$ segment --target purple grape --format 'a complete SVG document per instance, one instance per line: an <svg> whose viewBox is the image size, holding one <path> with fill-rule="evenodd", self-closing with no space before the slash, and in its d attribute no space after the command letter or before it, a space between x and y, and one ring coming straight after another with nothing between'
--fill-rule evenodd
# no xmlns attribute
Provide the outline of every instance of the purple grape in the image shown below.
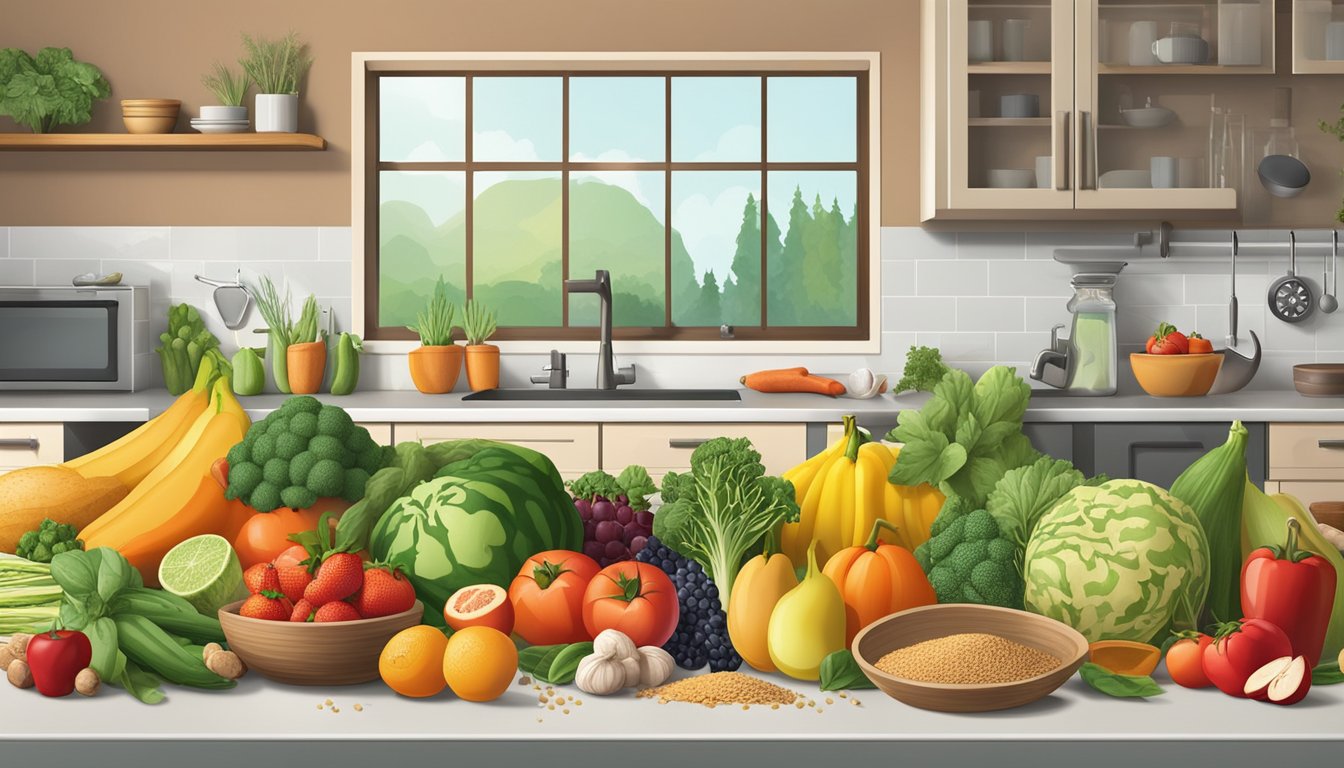
<svg viewBox="0 0 1344 768"><path fill-rule="evenodd" d="M637 535L630 540L628 544L629 550L632 555L636 555L644 549L648 541L648 537L641 535Z"/></svg>
<svg viewBox="0 0 1344 768"><path fill-rule="evenodd" d="M586 499L581 498L577 498L573 501L582 521L586 521L591 519L592 511L590 502Z"/></svg>
<svg viewBox="0 0 1344 768"><path fill-rule="evenodd" d="M628 506L623 504L615 509L615 521L623 526L631 523L634 518L634 511Z"/></svg>
<svg viewBox="0 0 1344 768"><path fill-rule="evenodd" d="M615 519L616 509L612 503L603 499L592 504L592 520L599 522L610 521Z"/></svg>
<svg viewBox="0 0 1344 768"><path fill-rule="evenodd" d="M597 523L590 520L583 523L584 531L584 541L590 541L595 540L596 535Z"/></svg>
<svg viewBox="0 0 1344 768"><path fill-rule="evenodd" d="M623 537L623 530L620 525L612 521L604 521L596 524L595 539L597 542L604 543L615 541L620 542Z"/></svg>
<svg viewBox="0 0 1344 768"><path fill-rule="evenodd" d="M650 530L652 530L654 516L652 512L648 510L640 510L635 515L635 521L641 526Z"/></svg>
<svg viewBox="0 0 1344 768"><path fill-rule="evenodd" d="M629 499L626 494L622 493L616 497L616 502L621 505L629 505Z"/></svg>
<svg viewBox="0 0 1344 768"><path fill-rule="evenodd" d="M596 560L602 557L605 549L603 544L595 541L586 541L583 546L583 551L585 555Z"/></svg>
<svg viewBox="0 0 1344 768"><path fill-rule="evenodd" d="M623 528L623 541L628 545L632 544L633 540L638 536L644 535L646 536L638 526L632 524Z"/></svg>
<svg viewBox="0 0 1344 768"><path fill-rule="evenodd" d="M630 553L625 544L619 541L608 541L605 545L603 555L608 559L615 561L623 561L629 559Z"/></svg>

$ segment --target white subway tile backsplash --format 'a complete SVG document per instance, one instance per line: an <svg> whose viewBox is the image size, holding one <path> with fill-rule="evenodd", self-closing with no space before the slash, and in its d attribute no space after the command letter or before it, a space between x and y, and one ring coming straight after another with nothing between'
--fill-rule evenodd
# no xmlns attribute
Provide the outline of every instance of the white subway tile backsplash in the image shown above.
<svg viewBox="0 0 1344 768"><path fill-rule="evenodd" d="M955 330L957 320L956 299L917 297L901 297L883 299L883 330L905 332L938 331Z"/></svg>
<svg viewBox="0 0 1344 768"><path fill-rule="evenodd" d="M0 259L0 285L30 286L35 284L34 275L34 261L27 259L10 259Z"/></svg>
<svg viewBox="0 0 1344 768"><path fill-rule="evenodd" d="M314 227L172 227L173 258L195 261L316 261L319 253L319 229Z"/></svg>
<svg viewBox="0 0 1344 768"><path fill-rule="evenodd" d="M323 261L339 261L350 262L352 258L352 230L348 227L320 227L319 232L319 259Z"/></svg>
<svg viewBox="0 0 1344 768"><path fill-rule="evenodd" d="M1067 327L1071 320L1071 314L1067 308L1067 300L1063 298L1029 298L1024 299L1025 312L1024 323L1024 329L1029 332L1048 332L1054 325L1063 324Z"/></svg>
<svg viewBox="0 0 1344 768"><path fill-rule="evenodd" d="M1266 315L1267 326L1262 341L1265 348L1278 352L1293 351L1315 351L1317 347L1316 340L1316 328L1322 325L1322 316L1319 312L1315 313L1305 321L1298 323L1283 322L1267 310Z"/></svg>
<svg viewBox="0 0 1344 768"><path fill-rule="evenodd" d="M969 331L1012 332L1024 330L1024 298L994 297L984 298L972 297L957 298L957 331Z"/></svg>
<svg viewBox="0 0 1344 768"><path fill-rule="evenodd" d="M9 227L0 227L0 259L7 258L9 255Z"/></svg>
<svg viewBox="0 0 1344 768"><path fill-rule="evenodd" d="M1070 286L1071 272L1070 267L1051 260L1028 259L1024 261L998 260L988 262L987 294L993 296L1039 297L1054 297L1066 299L1074 294Z"/></svg>
<svg viewBox="0 0 1344 768"><path fill-rule="evenodd" d="M1019 233L959 232L957 236L957 259L1025 259L1025 234Z"/></svg>
<svg viewBox="0 0 1344 768"><path fill-rule="evenodd" d="M38 258L34 260L36 285L57 286L70 286L74 277L86 273L98 273L101 269L101 259L50 259Z"/></svg>
<svg viewBox="0 0 1344 768"><path fill-rule="evenodd" d="M103 274L120 271L123 275L123 282L127 284L149 286L150 309L151 317L157 317L167 311L171 297L171 261L129 261L104 259L95 271ZM52 262L58 264L63 262Z"/></svg>
<svg viewBox="0 0 1344 768"><path fill-rule="evenodd" d="M169 256L169 229L165 227L11 227L10 232L10 256L14 258L95 260L108 259L143 260L167 260Z"/></svg>
<svg viewBox="0 0 1344 768"><path fill-rule="evenodd" d="M956 258L957 242L957 234L950 232L927 231L917 227L899 227L897 228L882 228L881 233L881 255L883 260L903 260L948 259Z"/></svg>
<svg viewBox="0 0 1344 768"><path fill-rule="evenodd" d="M332 296L349 296L351 292L351 275L348 269L333 268L333 264L329 262L291 262L284 265L283 275L297 299L308 294Z"/></svg>
<svg viewBox="0 0 1344 768"><path fill-rule="evenodd" d="M995 334L987 332L964 333L958 332L948 332L944 333L918 333L918 344L939 348L946 359L959 360L995 360Z"/></svg>
<svg viewBox="0 0 1344 768"><path fill-rule="evenodd" d="M986 294L987 276L987 267L984 261L931 261L917 262L917 276L916 280L917 294L921 296L982 296Z"/></svg>
<svg viewBox="0 0 1344 768"><path fill-rule="evenodd" d="M1036 357L1039 352L1049 347L1049 335L1041 332L1012 332L1010 333L997 333L994 359L1007 363L1022 364L1030 364ZM1066 329L1063 334L1068 334Z"/></svg>
<svg viewBox="0 0 1344 768"><path fill-rule="evenodd" d="M919 262L890 260L881 262L881 295L885 297L890 296L913 296L916 292L916 264Z"/></svg>
<svg viewBox="0 0 1344 768"><path fill-rule="evenodd" d="M1160 274L1154 275L1122 273L1118 279L1114 292L1115 301L1120 305L1179 305L1185 303L1185 294L1184 290L1185 276L1176 274Z"/></svg>

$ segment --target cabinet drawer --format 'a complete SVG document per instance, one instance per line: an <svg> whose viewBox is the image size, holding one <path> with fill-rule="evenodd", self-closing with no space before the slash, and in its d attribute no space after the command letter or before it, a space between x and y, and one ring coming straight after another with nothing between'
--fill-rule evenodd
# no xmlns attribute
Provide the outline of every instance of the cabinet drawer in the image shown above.
<svg viewBox="0 0 1344 768"><path fill-rule="evenodd" d="M1269 431L1269 478L1273 480L1344 480L1344 424L1272 424Z"/></svg>
<svg viewBox="0 0 1344 768"><path fill-rule="evenodd" d="M1299 499L1304 507L1309 509L1311 504L1318 502L1344 502L1344 482L1334 481L1288 481L1270 481L1265 484L1266 493L1283 493L1292 495Z"/></svg>
<svg viewBox="0 0 1344 768"><path fill-rule="evenodd" d="M720 436L750 439L756 450L760 452L767 474L778 475L806 459L806 424L793 424L651 423L647 424L607 424L602 427L602 468L614 474L632 463L644 466L657 481L669 471L683 472L688 470L692 450L705 440Z"/></svg>
<svg viewBox="0 0 1344 768"><path fill-rule="evenodd" d="M397 442L416 441L427 444L450 440L477 438L513 443L533 449L549 457L565 479L572 479L599 468L599 425L586 423L529 424L482 424L398 423L393 426L393 433Z"/></svg>
<svg viewBox="0 0 1344 768"><path fill-rule="evenodd" d="M59 423L14 423L12 424L0 424L0 472L30 466L45 464L55 464L63 461L63 425Z"/></svg>
<svg viewBox="0 0 1344 768"><path fill-rule="evenodd" d="M377 422L371 423L359 422L358 425L366 428L373 440L380 445L393 445L393 432L391 423Z"/></svg>

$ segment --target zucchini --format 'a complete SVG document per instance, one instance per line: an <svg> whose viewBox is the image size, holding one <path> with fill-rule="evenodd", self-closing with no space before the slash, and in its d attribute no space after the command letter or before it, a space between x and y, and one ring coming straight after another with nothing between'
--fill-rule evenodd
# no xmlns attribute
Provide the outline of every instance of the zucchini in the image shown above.
<svg viewBox="0 0 1344 768"><path fill-rule="evenodd" d="M1240 602L1240 576L1242 560L1240 541L1243 498L1247 473L1245 452L1248 440L1248 431L1240 421L1233 421L1225 444L1210 451L1190 465L1172 484L1170 493L1193 508L1203 528L1210 547L1209 558L1210 563L1209 588L1204 610L1216 622L1233 621L1242 617Z"/></svg>

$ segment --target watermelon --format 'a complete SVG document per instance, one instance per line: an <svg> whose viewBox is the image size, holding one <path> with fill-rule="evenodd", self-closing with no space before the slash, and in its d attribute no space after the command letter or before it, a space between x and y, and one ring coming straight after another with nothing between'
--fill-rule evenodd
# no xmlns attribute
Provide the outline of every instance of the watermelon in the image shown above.
<svg viewBox="0 0 1344 768"><path fill-rule="evenodd" d="M521 447L495 444L441 468L435 477L414 487L409 494L395 501L373 528L368 546L372 559L402 566L427 608L426 615L439 612L450 596L462 587L488 583L507 588L523 563L535 553L553 549L581 549L583 525L552 463L540 454Z"/></svg>
<svg viewBox="0 0 1344 768"><path fill-rule="evenodd" d="M1193 629L1209 587L1209 543L1194 510L1159 487L1139 480L1119 479L1096 486L1080 486L1069 492L1039 521L1027 545L1024 558L1025 608L1073 626L1091 642L1112 639L1161 643L1170 625Z"/></svg>

